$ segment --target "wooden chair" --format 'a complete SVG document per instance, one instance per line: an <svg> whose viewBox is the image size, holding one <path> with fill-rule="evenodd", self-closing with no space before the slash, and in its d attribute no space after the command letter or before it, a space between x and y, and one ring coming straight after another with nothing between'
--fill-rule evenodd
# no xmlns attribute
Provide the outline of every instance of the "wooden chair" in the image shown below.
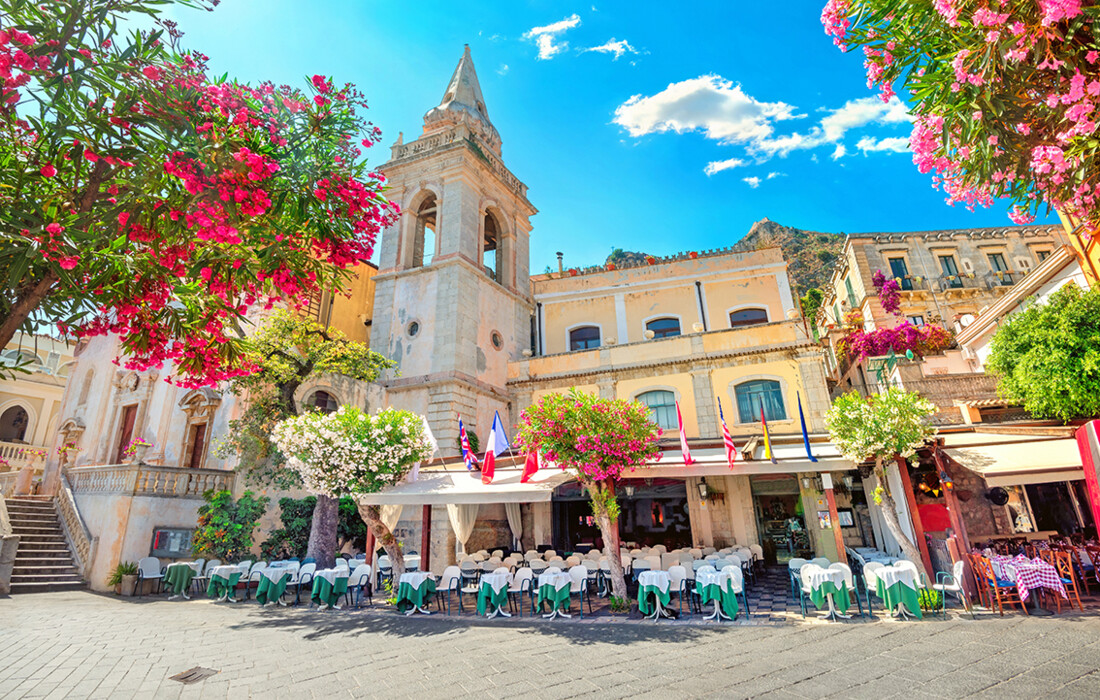
<svg viewBox="0 0 1100 700"><path fill-rule="evenodd" d="M1004 604L1014 605L1018 604L1027 616L1029 614L1026 607L1021 599L1019 589L1014 581L998 578L995 573L990 560L983 557L978 557L977 565L980 578L984 579L987 589L987 595L991 596L991 602L990 609L994 604L1002 617Z"/></svg>
<svg viewBox="0 0 1100 700"><path fill-rule="evenodd" d="M1087 572L1090 576L1095 577L1100 573L1100 546L1089 545L1085 544L1083 548L1092 564L1091 572ZM1100 578L1093 579L1100 582Z"/></svg>
<svg viewBox="0 0 1100 700"><path fill-rule="evenodd" d="M1081 558L1078 546L1075 545L1068 548L1068 552L1070 556L1073 568L1079 575L1081 583L1085 589L1086 595L1090 595L1090 589L1088 581L1088 573L1086 570L1083 559Z"/></svg>
<svg viewBox="0 0 1100 700"><path fill-rule="evenodd" d="M988 609L992 609L992 598L986 578L983 572L984 570L980 563L983 558L980 554L965 554L969 561L971 570L974 575L979 605Z"/></svg>
<svg viewBox="0 0 1100 700"><path fill-rule="evenodd" d="M1079 609L1083 612L1083 607L1079 595L1079 591L1071 552L1057 551L1052 553L1055 567L1069 597L1069 604L1071 609L1075 599ZM1062 597L1056 592L1051 592L1057 603L1057 612L1061 613Z"/></svg>

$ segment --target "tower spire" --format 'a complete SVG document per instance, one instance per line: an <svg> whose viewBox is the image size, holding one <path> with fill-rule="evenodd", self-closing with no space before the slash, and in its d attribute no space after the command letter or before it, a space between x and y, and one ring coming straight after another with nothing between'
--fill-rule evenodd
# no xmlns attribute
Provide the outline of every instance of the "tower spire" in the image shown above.
<svg viewBox="0 0 1100 700"><path fill-rule="evenodd" d="M467 44L447 86L440 104L427 112L424 118L424 135L440 132L459 123L465 123L482 138L491 149L499 155L500 151L500 137L489 118L485 103L468 44Z"/></svg>

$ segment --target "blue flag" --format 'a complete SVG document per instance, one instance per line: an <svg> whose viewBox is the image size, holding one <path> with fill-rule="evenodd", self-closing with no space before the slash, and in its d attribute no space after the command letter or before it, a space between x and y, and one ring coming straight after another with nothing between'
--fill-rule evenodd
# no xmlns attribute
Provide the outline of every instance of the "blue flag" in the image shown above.
<svg viewBox="0 0 1100 700"><path fill-rule="evenodd" d="M803 438L806 451L808 458L811 462L818 462L818 459L812 455L810 443L806 423L803 412L800 396L800 394L796 393L798 401L798 407L801 424Z"/></svg>

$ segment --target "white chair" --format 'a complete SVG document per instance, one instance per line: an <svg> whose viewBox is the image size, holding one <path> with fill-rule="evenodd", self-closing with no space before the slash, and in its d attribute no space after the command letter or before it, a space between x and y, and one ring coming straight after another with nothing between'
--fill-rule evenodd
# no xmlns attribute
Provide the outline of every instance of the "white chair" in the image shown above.
<svg viewBox="0 0 1100 700"><path fill-rule="evenodd" d="M567 566L572 567L577 566L581 564L581 558L575 555L572 555L566 558L565 562Z"/></svg>
<svg viewBox="0 0 1100 700"><path fill-rule="evenodd" d="M716 554L717 550L713 547L705 547L701 549L704 556Z"/></svg>
<svg viewBox="0 0 1100 700"><path fill-rule="evenodd" d="M743 605L744 613L747 619L749 612L749 607L746 588L745 590L743 574L741 568L737 566L731 566L721 570L730 576L730 585L732 592L736 595L740 594Z"/></svg>
<svg viewBox="0 0 1100 700"><path fill-rule="evenodd" d="M763 562L763 549L761 545L757 544L753 544L748 547L750 552L753 556L754 561L759 562Z"/></svg>
<svg viewBox="0 0 1100 700"><path fill-rule="evenodd" d="M589 609L590 615L592 612L591 597L587 585L587 571L583 566L577 565L569 569L569 574L571 579L570 592L570 600L575 593L578 597L578 601L580 612L580 616L583 620L583 608L586 595L588 599Z"/></svg>
<svg viewBox="0 0 1100 700"><path fill-rule="evenodd" d="M161 566L159 559L155 557L146 557L139 560L138 565L138 589L140 589L142 582L148 580L156 582L157 589L158 593L162 587L164 570Z"/></svg>
<svg viewBox="0 0 1100 700"><path fill-rule="evenodd" d="M651 562L644 558L633 560L632 565L633 577L636 579L640 573L651 570Z"/></svg>
<svg viewBox="0 0 1100 700"><path fill-rule="evenodd" d="M522 617L525 602L524 597L530 599L531 605L531 614L535 615L533 589L534 573L531 568L524 567L517 570L513 578L512 584L508 589L508 594L510 603L514 603L513 609L518 611L519 616Z"/></svg>
<svg viewBox="0 0 1100 700"><path fill-rule="evenodd" d="M537 575L542 573L546 570L548 566L546 562L540 559L533 559L528 561L529 566L533 572L533 573Z"/></svg>
<svg viewBox="0 0 1100 700"><path fill-rule="evenodd" d="M788 563L790 579L792 602L796 597L800 597L797 593L801 584L800 583L799 571L804 565L808 563L807 559L795 557L790 559Z"/></svg>
<svg viewBox="0 0 1100 700"><path fill-rule="evenodd" d="M499 566L490 573L495 574L504 574L506 575L510 573L509 568L504 566Z"/></svg>
<svg viewBox="0 0 1100 700"><path fill-rule="evenodd" d="M254 582L258 588L259 583L262 579L264 573L268 567L267 563L261 561L254 564L251 568L249 574L241 579L244 583L245 592L244 597L245 600L249 600L250 590Z"/></svg>
<svg viewBox="0 0 1100 700"><path fill-rule="evenodd" d="M692 548L687 551L691 555L693 559L703 559L703 554L701 548Z"/></svg>
<svg viewBox="0 0 1100 700"><path fill-rule="evenodd" d="M803 618L806 618L806 599L810 597L812 593L812 589L810 581L811 572L821 568L812 561L801 567L799 571L800 593L800 605Z"/></svg>
<svg viewBox="0 0 1100 700"><path fill-rule="evenodd" d="M503 550L498 549L491 552L491 557L496 558L499 560L504 558Z"/></svg>
<svg viewBox="0 0 1100 700"><path fill-rule="evenodd" d="M450 601L452 593L457 597L461 615L462 609L462 589L461 585L462 577L462 573L459 567L454 565L450 565L445 568L438 585L436 589L436 595L437 605L440 610L445 610L446 614L450 614Z"/></svg>
<svg viewBox="0 0 1100 700"><path fill-rule="evenodd" d="M697 573L701 569L705 567L713 568L710 561L703 559L697 559L692 562L692 570Z"/></svg>
<svg viewBox="0 0 1100 700"><path fill-rule="evenodd" d="M296 574L293 574L287 586L294 585L295 589L295 602L297 605L300 601L300 594L302 586L311 586L316 570L316 563L312 562L301 565Z"/></svg>
<svg viewBox="0 0 1100 700"><path fill-rule="evenodd" d="M462 561L459 566L461 577L461 592L475 595L478 593L479 565L472 560L467 559Z"/></svg>
<svg viewBox="0 0 1100 700"><path fill-rule="evenodd" d="M645 560L650 564L650 570L656 571L657 570L663 570L661 556L654 554L650 554L645 557Z"/></svg>
<svg viewBox="0 0 1100 700"><path fill-rule="evenodd" d="M565 568L567 564L563 558L556 556L547 560L548 565L552 567L556 567L560 569Z"/></svg>
<svg viewBox="0 0 1100 700"><path fill-rule="evenodd" d="M469 556L476 562L482 562L488 559L487 553L477 552Z"/></svg>
<svg viewBox="0 0 1100 700"><path fill-rule="evenodd" d="M242 577L247 577L251 569L253 561L251 560L243 560L237 564L239 570L240 570Z"/></svg>
<svg viewBox="0 0 1100 700"><path fill-rule="evenodd" d="M878 596L877 587L878 579L875 573L876 570L884 568L884 563L872 561L866 563L863 568L863 574L868 615L871 616L872 609L871 602L871 597L872 593Z"/></svg>
<svg viewBox="0 0 1100 700"><path fill-rule="evenodd" d="M932 585L933 589L940 593L943 616L946 620L946 599L948 593L955 595L959 600L965 611L970 612L973 620L974 614L965 591L962 587L961 583L965 575L965 563L962 559L954 563L951 574L944 572L937 574L937 581Z"/></svg>
<svg viewBox="0 0 1100 700"><path fill-rule="evenodd" d="M557 566L549 566L545 569L544 573L549 574L558 574L562 573L562 569Z"/></svg>
<svg viewBox="0 0 1100 700"><path fill-rule="evenodd" d="M810 562L822 568L828 568L831 563L826 557L817 557L810 560Z"/></svg>
<svg viewBox="0 0 1100 700"><path fill-rule="evenodd" d="M670 580L670 595L675 594L678 596L679 614L683 615L684 598L688 595L688 579L686 567L675 564L667 568ZM688 611L690 615L691 610L691 603L689 598Z"/></svg>
<svg viewBox="0 0 1100 700"><path fill-rule="evenodd" d="M193 588L200 591L205 588L209 581L210 573L216 566L222 565L219 559L213 559L206 562L202 571L192 579Z"/></svg>
<svg viewBox="0 0 1100 700"><path fill-rule="evenodd" d="M667 553L667 548L664 544L659 544L652 547L651 551L652 553L661 554Z"/></svg>
<svg viewBox="0 0 1100 700"><path fill-rule="evenodd" d="M382 555L378 557L377 566L377 584L380 588L385 579L392 579L392 566L390 558L388 555Z"/></svg>
<svg viewBox="0 0 1100 700"><path fill-rule="evenodd" d="M680 555L675 553L664 553L660 555L660 562L661 568L667 571L672 567L680 564Z"/></svg>
<svg viewBox="0 0 1100 700"><path fill-rule="evenodd" d="M919 588L923 588L927 587L927 583L914 563L908 560L900 559L895 562L894 566L900 569L910 570L913 573L916 584Z"/></svg>
<svg viewBox="0 0 1100 700"><path fill-rule="evenodd" d="M497 568L497 564L490 560L486 560L479 563L478 568L482 573L492 573Z"/></svg>
<svg viewBox="0 0 1100 700"><path fill-rule="evenodd" d="M834 570L839 570L844 572L844 582L847 587L850 596L854 595L856 601L860 616L864 616L862 605L859 594L854 582L853 572L847 564L840 562L831 563L828 568Z"/></svg>
<svg viewBox="0 0 1100 700"><path fill-rule="evenodd" d="M349 604L355 603L356 607L360 607L364 592L368 600L368 605L373 605L371 584L372 576L371 565L363 563L356 566L354 570L349 575L347 587L348 593L347 600ZM354 592L354 602L352 599L352 592Z"/></svg>
<svg viewBox="0 0 1100 700"><path fill-rule="evenodd" d="M548 561L553 558L557 557L557 552L553 549L547 549L543 554L543 558Z"/></svg>

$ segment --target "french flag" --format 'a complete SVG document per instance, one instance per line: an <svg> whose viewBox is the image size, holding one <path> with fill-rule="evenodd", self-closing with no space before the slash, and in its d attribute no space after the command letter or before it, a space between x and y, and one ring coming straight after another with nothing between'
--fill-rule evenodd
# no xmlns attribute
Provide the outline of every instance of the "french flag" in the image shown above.
<svg viewBox="0 0 1100 700"><path fill-rule="evenodd" d="M495 412L492 427L486 445L486 449L483 461L482 472L482 484L491 484L494 474L495 458L510 448L506 434L498 412Z"/></svg>
<svg viewBox="0 0 1100 700"><path fill-rule="evenodd" d="M479 465L475 455L472 451L464 425L460 416L458 417L463 460L467 469L471 471Z"/></svg>

